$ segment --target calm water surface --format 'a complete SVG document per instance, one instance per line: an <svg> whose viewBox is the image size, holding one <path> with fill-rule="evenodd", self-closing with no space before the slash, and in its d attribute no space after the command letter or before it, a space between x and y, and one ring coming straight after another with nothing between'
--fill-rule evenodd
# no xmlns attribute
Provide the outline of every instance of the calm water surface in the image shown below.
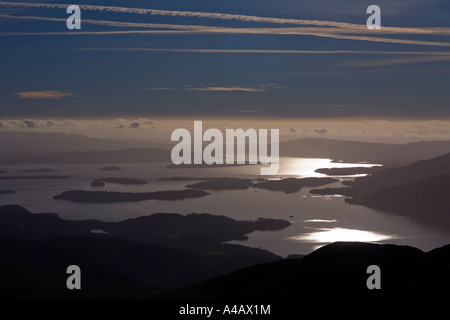
<svg viewBox="0 0 450 320"><path fill-rule="evenodd" d="M289 221L293 224L284 230L272 232L255 232L249 235L249 240L242 242L233 242L244 245L263 248L283 256L290 254L305 254L327 243L338 241L360 241L401 244L414 246L426 251L450 243L450 235L423 225L412 219L395 215L361 206L345 204L343 196L318 196L309 194L309 188L305 188L294 194L251 188L247 190L225 191L212 191L210 196L179 201L147 201L131 203L99 204L81 204L60 200L52 200L53 196L68 190L93 190L135 192L147 192L163 190L182 190L190 181L175 182L155 180L159 178L179 176L186 177L226 177L255 178L259 177L259 166L248 166L213 168L168 169L166 162L156 164L120 164L122 171L104 172L97 170L109 164L100 165L4 166L0 169L8 171L5 175L41 175L41 173L18 173L14 171L20 170L49 167L60 171L53 174L74 175L68 180L22 180L0 181L0 189L12 189L18 193L12 194L0 195L0 205L19 204L33 212L53 212L65 219L100 219L106 221L116 221L156 213L207 213L226 216L239 220L256 219L260 217L284 219ZM375 164L361 164L333 163L327 159L281 158L279 175L271 178L298 177L327 177L314 171L318 168L372 166ZM115 184L108 184L102 188L91 188L90 183L94 178L119 177L148 179L150 184L137 186L126 186ZM340 182L328 186L340 186Z"/></svg>

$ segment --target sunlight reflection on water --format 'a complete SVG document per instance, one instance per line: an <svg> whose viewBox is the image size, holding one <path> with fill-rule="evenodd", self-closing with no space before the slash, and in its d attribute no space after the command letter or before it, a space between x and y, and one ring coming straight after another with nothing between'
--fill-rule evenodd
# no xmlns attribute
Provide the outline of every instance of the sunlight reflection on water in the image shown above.
<svg viewBox="0 0 450 320"><path fill-rule="evenodd" d="M343 168L364 167L368 167L381 166L378 164L356 163L348 163L334 162L330 159L316 158L300 158L282 157L280 160L280 168L278 174L283 175L294 175L304 177L325 177L328 175L315 172L316 169L323 168ZM347 176L348 177L365 176L360 174L359 175Z"/></svg>

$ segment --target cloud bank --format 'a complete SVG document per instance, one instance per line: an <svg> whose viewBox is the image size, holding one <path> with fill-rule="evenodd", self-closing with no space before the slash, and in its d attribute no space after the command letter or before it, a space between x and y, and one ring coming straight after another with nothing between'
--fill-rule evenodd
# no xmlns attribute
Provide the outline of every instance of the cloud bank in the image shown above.
<svg viewBox="0 0 450 320"><path fill-rule="evenodd" d="M13 93L19 98L24 99L49 99L53 100L60 99L67 97L75 97L76 95L72 93L61 91L55 91L45 90L43 91L35 91L17 92Z"/></svg>

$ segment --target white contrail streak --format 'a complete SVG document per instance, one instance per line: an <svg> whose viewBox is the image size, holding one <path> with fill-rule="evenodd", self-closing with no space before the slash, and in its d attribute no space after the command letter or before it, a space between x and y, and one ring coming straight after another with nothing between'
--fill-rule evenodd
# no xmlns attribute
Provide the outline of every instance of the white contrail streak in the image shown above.
<svg viewBox="0 0 450 320"><path fill-rule="evenodd" d="M197 30L207 32L213 31L225 33L272 34L288 34L292 35L299 34L304 34L304 32L321 32L345 34L356 33L367 33L368 29L358 29L330 27L307 27L263 28L232 28L212 26L198 25L159 24L151 23L121 22L116 21L83 19L84 24L102 25L106 26L121 27L152 28L162 28L180 30ZM377 31L377 35L385 33L390 34L423 34L450 35L450 28L424 28L420 29L412 28L395 28L385 27ZM21 16L0 14L0 18L27 20L49 21L66 22L66 18L58 18L31 16Z"/></svg>
<svg viewBox="0 0 450 320"><path fill-rule="evenodd" d="M125 31L115 31L77 32L77 34L89 35L112 34L151 34L202 33L210 32L232 34L266 34L289 35L305 35L338 39L364 41L389 43L449 47L450 43L446 42L401 39L385 38L370 36L348 35L348 33L368 33L366 26L354 24L330 21L287 19L218 13L162 10L104 6L79 5L84 10L131 13L170 16L183 16L204 18L247 21L286 24L311 25L319 26L322 28L229 28L212 26L157 24L122 22L87 20L88 23L112 26L174 29L177 31L169 30ZM450 35L450 28L431 28L425 29L384 27L382 33L442 34ZM37 8L67 8L66 4L27 3L19 2L0 2L0 6L30 7ZM49 32L35 33L31 32L15 33L1 33L0 36L39 35L57 35L61 33ZM57 18L36 17L36 20L52 20ZM32 19L26 16L21 19ZM6 16L11 18L14 16Z"/></svg>
<svg viewBox="0 0 450 320"><path fill-rule="evenodd" d="M174 16L204 18L226 20L235 20L251 22L272 23L279 24L312 25L324 27L337 27L363 31L367 32L367 25L321 20L289 19L284 18L264 17L245 15L218 13L168 10L120 7L110 6L87 5L78 5L82 10L97 11L125 13L148 15ZM395 33L408 33L431 34L450 34L450 28L412 28L390 27L384 27L376 32ZM26 7L37 8L57 8L66 9L69 4L37 3L15 2L8 2L0 1L0 6Z"/></svg>
<svg viewBox="0 0 450 320"><path fill-rule="evenodd" d="M318 26L350 27L357 28L366 28L366 26L355 24L339 22L314 20L289 19L265 17L231 14L204 12L181 11L169 10L146 9L140 8L133 8L109 6L87 5L79 5L81 10L127 13L156 15L165 16L173 16L190 17L216 19L227 20L236 20L252 22L274 23L281 24L317 25ZM29 3L21 2L6 2L0 1L0 6L26 7L37 8L57 8L66 9L68 4Z"/></svg>
<svg viewBox="0 0 450 320"><path fill-rule="evenodd" d="M374 55L392 55L433 56L450 56L450 52L438 52L416 51L368 51L346 50L329 50L325 51L311 50L268 50L248 49L250 50L242 49L186 49L164 48L76 48L71 50L90 51L137 51L160 52L189 53L247 53L251 54L255 53L270 54L325 54L323 55L332 54L351 54Z"/></svg>

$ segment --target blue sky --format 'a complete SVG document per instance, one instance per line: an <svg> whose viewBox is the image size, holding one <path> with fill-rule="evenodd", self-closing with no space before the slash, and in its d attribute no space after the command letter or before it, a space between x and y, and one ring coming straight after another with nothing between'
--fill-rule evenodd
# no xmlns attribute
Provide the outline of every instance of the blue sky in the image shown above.
<svg viewBox="0 0 450 320"><path fill-rule="evenodd" d="M52 118L177 117L184 116L292 118L339 118L343 117L441 119L450 117L450 18L450 3L444 0L428 1L377 1L382 11L382 29L378 31L365 29L366 9L372 1L295 1L291 0L273 1L80 1L75 4L107 6L101 10L90 7L82 8L82 31L67 31L65 20L68 16L63 5L52 8L41 4L74 4L62 1L0 2L0 118L29 117ZM128 8L155 9L164 11L137 12ZM119 12L112 7L124 7Z"/></svg>

